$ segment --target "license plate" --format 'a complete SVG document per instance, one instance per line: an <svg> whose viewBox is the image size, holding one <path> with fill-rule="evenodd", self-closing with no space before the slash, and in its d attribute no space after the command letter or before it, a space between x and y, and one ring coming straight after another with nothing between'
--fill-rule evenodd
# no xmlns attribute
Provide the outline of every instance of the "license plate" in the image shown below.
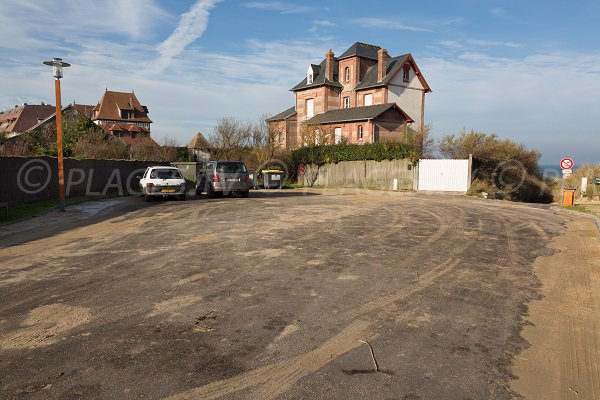
<svg viewBox="0 0 600 400"><path fill-rule="evenodd" d="M235 179L236 178L229 178L231 179L226 179L227 182L239 182L240 180L239 178Z"/></svg>
<svg viewBox="0 0 600 400"><path fill-rule="evenodd" d="M174 193L175 191L175 189L162 189L161 192L164 193Z"/></svg>
<svg viewBox="0 0 600 400"><path fill-rule="evenodd" d="M278 180L276 181L280 180L280 175L272 175L271 178L273 180Z"/></svg>

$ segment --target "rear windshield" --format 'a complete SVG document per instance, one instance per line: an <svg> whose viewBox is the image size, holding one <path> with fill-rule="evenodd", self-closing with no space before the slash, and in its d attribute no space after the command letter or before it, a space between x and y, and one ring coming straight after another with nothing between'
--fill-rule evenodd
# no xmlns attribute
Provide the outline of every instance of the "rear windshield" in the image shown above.
<svg viewBox="0 0 600 400"><path fill-rule="evenodd" d="M221 163L217 163L216 171L219 173L241 173L246 172L246 168L244 164L239 162L219 162Z"/></svg>
<svg viewBox="0 0 600 400"><path fill-rule="evenodd" d="M180 179L183 177L182 176L179 170L175 169L153 169L150 175L150 178L157 179Z"/></svg>

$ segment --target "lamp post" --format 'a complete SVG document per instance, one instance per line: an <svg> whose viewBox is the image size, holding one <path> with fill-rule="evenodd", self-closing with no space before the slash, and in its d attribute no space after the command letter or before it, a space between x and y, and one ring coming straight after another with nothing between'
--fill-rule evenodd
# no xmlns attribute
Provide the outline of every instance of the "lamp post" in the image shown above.
<svg viewBox="0 0 600 400"><path fill-rule="evenodd" d="M56 108L56 127L57 135L58 179L59 203L59 208L61 212L65 212L65 201L64 178L63 149L61 111L61 101L60 80L63 76L63 67L69 67L70 64L63 62L61 58L54 58L50 60L42 63L53 67L53 76L55 80Z"/></svg>

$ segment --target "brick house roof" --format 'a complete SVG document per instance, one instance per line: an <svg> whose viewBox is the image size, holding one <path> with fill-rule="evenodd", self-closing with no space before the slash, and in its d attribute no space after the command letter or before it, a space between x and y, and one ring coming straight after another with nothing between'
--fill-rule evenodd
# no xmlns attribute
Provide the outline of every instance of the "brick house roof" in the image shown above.
<svg viewBox="0 0 600 400"><path fill-rule="evenodd" d="M267 122L285 120L296 115L295 105L271 117L266 119Z"/></svg>
<svg viewBox="0 0 600 400"><path fill-rule="evenodd" d="M369 68L363 78L354 89L357 90L380 86L388 84L407 62L411 64L416 73L418 78L425 89L426 92L430 92L431 90L414 61L411 54L405 54L405 55L389 58L387 64L387 68L385 76L379 83L378 78L378 63Z"/></svg>
<svg viewBox="0 0 600 400"><path fill-rule="evenodd" d="M303 89L325 85L343 88L343 87L338 81L338 62L336 58L333 58L333 81L326 79L325 75L326 63L326 58L318 65L318 69L313 67L313 69L316 73L313 77L313 82L310 84L307 83L307 76L298 84L290 90L295 91Z"/></svg>
<svg viewBox="0 0 600 400"><path fill-rule="evenodd" d="M25 105L15 107L11 109L6 110L0 114L0 133L23 133L39 123L39 121L46 119L56 111L55 107L50 105Z"/></svg>
<svg viewBox="0 0 600 400"><path fill-rule="evenodd" d="M371 119L375 119L385 112L391 109L395 109L402 117L407 122L414 122L407 114L398 107L396 103L388 103L369 106L346 108L333 110L317 115L306 121L306 124L312 125L347 122L360 121L365 121Z"/></svg>
<svg viewBox="0 0 600 400"><path fill-rule="evenodd" d="M381 48L378 46L372 45L360 42L356 42L337 59L339 60L355 56L372 59L373 60L378 60L378 50Z"/></svg>
<svg viewBox="0 0 600 400"><path fill-rule="evenodd" d="M326 85L342 88L343 86L339 83L338 70L339 60L355 56L378 61L378 54L379 46L356 42L339 57L333 57L333 81L325 79L325 59L319 64L318 73L314 75L312 84L307 84L307 76L290 91L296 91ZM371 66L363 78L354 89L357 90L386 85L398 72L406 62L410 62L426 92L432 91L420 72L411 54L406 54L398 57L389 58L385 77L380 83L378 80L378 62Z"/></svg>
<svg viewBox="0 0 600 400"><path fill-rule="evenodd" d="M160 147L160 145L154 141L151 137L138 137L134 138L128 137L118 137L118 139L125 143L130 145L133 147Z"/></svg>
<svg viewBox="0 0 600 400"><path fill-rule="evenodd" d="M114 123L112 124L103 124L99 126L104 129L104 130L111 133L118 132L133 132L149 134L150 132L149 130L143 127L130 124L122 124Z"/></svg>
<svg viewBox="0 0 600 400"><path fill-rule="evenodd" d="M150 123L152 122L148 115L148 110L146 106L142 106L134 93L108 91L107 89L103 96L93 110L97 112L92 119L95 120L105 120L131 122L145 122ZM132 118L122 118L121 115L120 110L131 111L133 112Z"/></svg>
<svg viewBox="0 0 600 400"><path fill-rule="evenodd" d="M88 118L92 119L92 113L95 106L91 105L78 104L74 103L73 106L74 104L75 109Z"/></svg>

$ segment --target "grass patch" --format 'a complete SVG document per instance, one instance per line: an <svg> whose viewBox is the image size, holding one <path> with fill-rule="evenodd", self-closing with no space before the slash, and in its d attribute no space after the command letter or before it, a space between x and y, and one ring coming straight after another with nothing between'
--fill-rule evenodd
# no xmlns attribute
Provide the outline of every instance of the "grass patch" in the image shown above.
<svg viewBox="0 0 600 400"><path fill-rule="evenodd" d="M570 206L564 206L563 208L568 210L587 213L592 213L592 211L588 209L583 205L574 205Z"/></svg>
<svg viewBox="0 0 600 400"><path fill-rule="evenodd" d="M8 216L5 215L4 210L0 210L0 224L3 224L17 221L42 215L53 209L57 208L59 204L58 200L49 200L40 202L24 204L9 208ZM65 199L65 203L67 206L84 202L97 200L101 200L116 197L120 197L119 193L116 191L113 193L107 193L106 195L96 196L86 196L70 197Z"/></svg>
<svg viewBox="0 0 600 400"><path fill-rule="evenodd" d="M283 187L283 189L293 189L302 188L305 186L303 185L298 183L294 183L286 182Z"/></svg>

